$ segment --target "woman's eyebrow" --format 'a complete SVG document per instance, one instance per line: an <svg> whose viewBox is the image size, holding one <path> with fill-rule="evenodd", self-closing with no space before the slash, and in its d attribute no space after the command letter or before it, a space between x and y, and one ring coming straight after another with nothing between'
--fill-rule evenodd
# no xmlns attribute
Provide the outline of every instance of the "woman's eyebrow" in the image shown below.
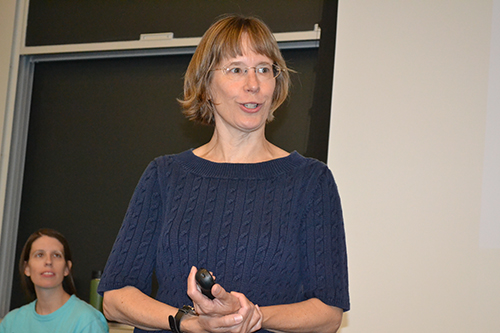
<svg viewBox="0 0 500 333"><path fill-rule="evenodd" d="M251 67L255 67L253 66L248 66L245 62L239 61L234 61L225 66L240 66ZM266 61L263 61L259 63L254 66L268 65L272 65L272 64Z"/></svg>
<svg viewBox="0 0 500 333"><path fill-rule="evenodd" d="M227 66L232 66L236 65L241 66L246 66L246 64L240 61L232 61L234 62L230 62Z"/></svg>

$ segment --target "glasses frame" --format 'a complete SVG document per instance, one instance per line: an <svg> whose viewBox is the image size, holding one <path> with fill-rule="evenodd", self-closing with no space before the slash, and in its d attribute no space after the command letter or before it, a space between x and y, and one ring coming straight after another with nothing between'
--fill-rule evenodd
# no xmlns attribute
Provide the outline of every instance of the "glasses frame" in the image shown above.
<svg viewBox="0 0 500 333"><path fill-rule="evenodd" d="M229 70L231 66L225 66L218 68L211 69L210 71L215 71L220 70L224 76L229 78L230 80L235 81L239 81L245 77L248 73L249 69L253 69L258 78L262 78L257 74L257 68L264 66L262 65L257 65L259 66L255 66L241 67L244 71L241 76L241 78L235 79L228 75L228 70ZM276 64L272 64L271 66L273 71L273 79L275 79L280 76L283 70L283 69ZM271 79L270 77L269 79L265 79L267 80L271 80ZM233 66L236 67L240 67L238 66Z"/></svg>

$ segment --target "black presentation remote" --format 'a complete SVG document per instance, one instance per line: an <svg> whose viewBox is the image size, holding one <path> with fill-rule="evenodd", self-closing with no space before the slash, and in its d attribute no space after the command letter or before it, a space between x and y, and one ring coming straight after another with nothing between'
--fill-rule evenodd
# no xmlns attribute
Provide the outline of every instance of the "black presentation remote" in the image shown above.
<svg viewBox="0 0 500 333"><path fill-rule="evenodd" d="M197 272L195 276L197 282L203 294L208 297L208 298L213 300L215 297L211 294L211 289L215 282L212 276L209 271L203 268L200 268Z"/></svg>

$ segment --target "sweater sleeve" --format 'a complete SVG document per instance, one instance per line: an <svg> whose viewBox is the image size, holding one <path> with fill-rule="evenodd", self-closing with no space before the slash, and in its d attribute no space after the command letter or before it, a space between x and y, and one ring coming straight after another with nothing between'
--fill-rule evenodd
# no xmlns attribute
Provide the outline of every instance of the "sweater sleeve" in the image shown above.
<svg viewBox="0 0 500 333"><path fill-rule="evenodd" d="M305 298L317 297L327 304L342 308L345 312L350 309L348 286L347 255L344 225L340 200L336 184L330 170L325 167L312 186L313 190L304 224L304 237L306 257L305 283L304 288Z"/></svg>
<svg viewBox="0 0 500 333"><path fill-rule="evenodd" d="M161 228L163 211L158 175L158 169L156 161L152 161L143 174L134 192L122 225L107 262L97 291L102 294L106 291L121 288L127 286L134 286L147 295L151 294L152 274L155 267L156 251L159 231Z"/></svg>

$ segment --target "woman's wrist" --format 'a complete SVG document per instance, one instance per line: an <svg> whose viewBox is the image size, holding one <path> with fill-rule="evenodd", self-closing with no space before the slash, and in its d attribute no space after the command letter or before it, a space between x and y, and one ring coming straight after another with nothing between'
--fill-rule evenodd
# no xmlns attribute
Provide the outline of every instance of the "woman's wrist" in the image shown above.
<svg viewBox="0 0 500 333"><path fill-rule="evenodd" d="M175 333L184 333L184 330L182 330L181 325L182 322L187 319L188 316L196 317L197 315L194 308L190 306L184 305L183 307L178 310L175 316L170 315L168 319L169 319L169 322L170 330Z"/></svg>
<svg viewBox="0 0 500 333"><path fill-rule="evenodd" d="M180 327L179 327L181 332L184 333L200 332L200 326L198 323L198 316L193 314L187 314L185 315L184 315L183 319L180 323Z"/></svg>

